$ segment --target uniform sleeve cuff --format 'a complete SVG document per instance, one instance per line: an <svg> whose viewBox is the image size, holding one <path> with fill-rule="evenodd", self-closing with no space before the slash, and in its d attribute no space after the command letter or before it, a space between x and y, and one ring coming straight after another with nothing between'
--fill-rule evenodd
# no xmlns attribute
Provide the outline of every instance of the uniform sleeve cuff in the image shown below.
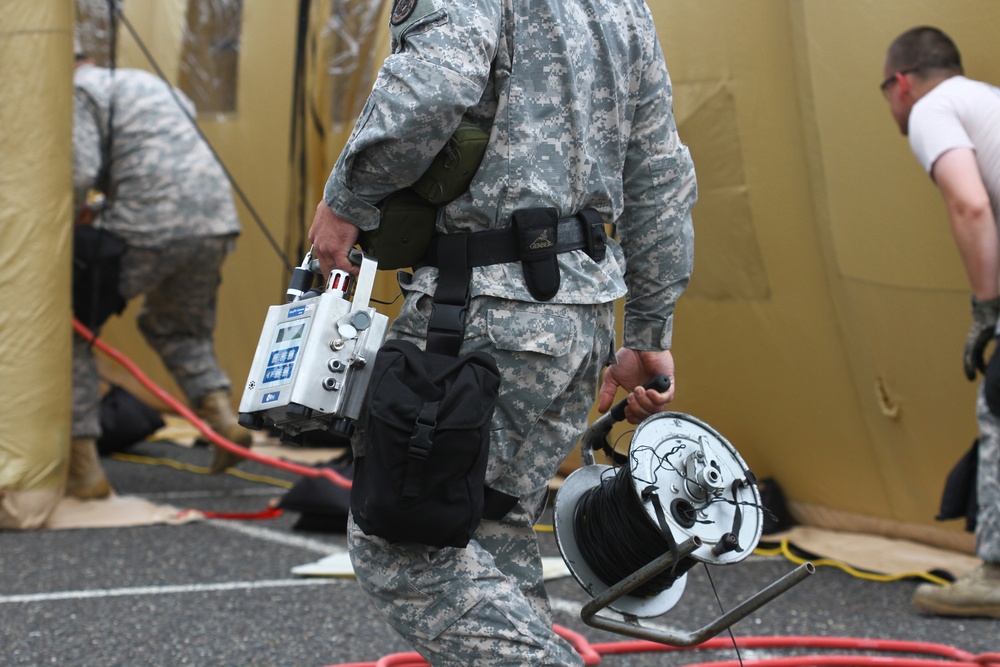
<svg viewBox="0 0 1000 667"><path fill-rule="evenodd" d="M347 220L361 229L367 231L376 229L380 221L380 211L376 206L357 197L345 187L333 188L333 176L327 184L324 194L324 202L339 216Z"/></svg>
<svg viewBox="0 0 1000 667"><path fill-rule="evenodd" d="M667 350L671 348L672 340L672 314L665 320L642 320L626 317L623 330L623 343L625 347L636 350L647 350L652 351Z"/></svg>

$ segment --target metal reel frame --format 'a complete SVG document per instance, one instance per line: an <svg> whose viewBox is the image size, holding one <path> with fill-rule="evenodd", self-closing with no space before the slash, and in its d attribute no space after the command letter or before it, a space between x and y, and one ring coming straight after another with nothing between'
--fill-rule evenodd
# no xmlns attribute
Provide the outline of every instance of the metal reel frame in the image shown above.
<svg viewBox="0 0 1000 667"><path fill-rule="evenodd" d="M686 582L686 573L677 578L670 587L653 597L646 598L630 595L633 591L673 566L676 558L668 551L611 586L599 579L583 557L576 540L575 521L576 508L583 496L601 484L604 476L616 470L611 466L596 464L592 453L603 446L614 423L621 420L623 412L613 408L590 427L581 440L581 459L584 465L567 477L555 495L554 530L559 550L571 573L593 599L581 609L581 619L591 627L678 647L688 647L701 644L776 598L815 572L815 568L810 562L799 566L703 627L690 631L677 628L649 628L640 624L638 619L659 616L673 608L683 594ZM677 548L676 563L692 557L708 564L733 564L735 560L713 552L698 534L684 532ZM654 419L682 419L706 429L724 443L739 464L745 466L736 449L706 424L683 413L660 413L649 418L639 425L638 432ZM759 526L753 534L752 545L744 545L751 552L760 538ZM621 619L600 614L605 608L622 615Z"/></svg>

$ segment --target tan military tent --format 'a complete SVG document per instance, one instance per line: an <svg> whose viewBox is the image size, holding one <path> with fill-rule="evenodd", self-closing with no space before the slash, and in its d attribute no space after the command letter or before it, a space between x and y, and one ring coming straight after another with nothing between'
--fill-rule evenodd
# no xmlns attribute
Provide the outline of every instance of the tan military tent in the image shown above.
<svg viewBox="0 0 1000 667"><path fill-rule="evenodd" d="M680 131L695 159L701 194L695 213L696 265L691 286L678 308L675 331L679 409L713 425L734 444L758 476L776 479L800 520L817 525L902 536L968 551L971 541L959 525L933 522L946 473L975 438L974 387L960 372L960 352L968 322L968 290L937 193L890 119L878 89L885 46L900 32L919 23L939 26L956 39L971 77L1000 81L995 42L1000 20L994 0L650 0L672 76ZM160 68L168 79L199 96L200 125L239 185L243 235L225 270L220 300L219 353L240 394L267 306L282 301L288 263L297 263L324 178L352 124L387 44L387 0L205 1L197 0L130 1L122 5L130 28L119 25L118 67ZM80 2L79 18L71 0L15 0L7 4L0 36L0 71L6 87L0 99L0 258L0 405L0 488L8 492L3 502L58 497L68 440L71 62L75 22L88 51L101 48L103 0ZM105 327L103 335L168 389L177 390L135 332L131 310ZM19 515L22 526L44 522L43 511ZM386 272L381 296L393 297L392 276ZM109 363L108 376L123 381L123 372Z"/></svg>

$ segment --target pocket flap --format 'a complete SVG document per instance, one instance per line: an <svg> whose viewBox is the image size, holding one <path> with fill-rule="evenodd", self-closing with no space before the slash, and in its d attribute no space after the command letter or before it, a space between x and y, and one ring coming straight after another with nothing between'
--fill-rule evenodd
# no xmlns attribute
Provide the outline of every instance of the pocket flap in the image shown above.
<svg viewBox="0 0 1000 667"><path fill-rule="evenodd" d="M554 357L560 357L570 352L576 333L574 323L566 318L548 313L516 311L504 309L498 309L487 312L488 333L495 347L505 350L539 353Z"/></svg>
<svg viewBox="0 0 1000 667"><path fill-rule="evenodd" d="M369 407L371 416L402 430L411 430L423 405L431 401L439 401L436 429L465 429L482 427L491 417L499 391L500 377L494 360L487 353L475 352L457 358L424 352L408 341L390 341L378 352L369 393Z"/></svg>

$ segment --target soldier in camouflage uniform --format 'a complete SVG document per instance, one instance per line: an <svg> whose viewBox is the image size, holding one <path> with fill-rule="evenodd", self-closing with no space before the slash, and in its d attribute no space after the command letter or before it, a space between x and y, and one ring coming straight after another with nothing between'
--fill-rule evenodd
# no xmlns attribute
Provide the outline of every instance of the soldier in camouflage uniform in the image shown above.
<svg viewBox="0 0 1000 667"><path fill-rule="evenodd" d="M438 211L437 230L442 233L507 229L514 211L531 207L554 207L561 218L591 207L618 230L601 262L579 249L556 255L562 284L553 298L541 302L531 295L520 262L474 267L469 310L461 352L484 349L495 358L503 379L491 430L486 486L519 498L515 508L499 520L484 519L465 549L391 543L348 525L350 553L359 582L383 617L433 665L582 665L582 659L554 631L533 527L553 476L582 433L599 386L599 409L608 410L619 385L629 391L627 417L634 423L663 408L675 393L647 391L640 386L657 374L675 375L671 353L672 313L693 269L693 236L690 213L697 197L693 163L675 128L670 81L649 10L642 0L395 0L391 15L392 48L350 139L329 178L309 234L323 270L352 268L345 256L360 232L379 226L378 201L415 182L466 115L491 135L483 161L468 191ZM399 275L406 299L389 335L424 345L438 269L425 267ZM614 300L625 296L624 346L614 355ZM356 455L364 455L365 442L356 442Z"/></svg>
<svg viewBox="0 0 1000 667"><path fill-rule="evenodd" d="M1000 354L994 353L987 367L983 358L988 341L995 339L1000 327L1000 250L997 243L1000 195L1000 88L964 77L959 51L948 35L933 27L917 27L902 33L890 46L884 62L882 90L902 134L908 136L915 156L937 185L947 206L953 234L967 271L972 293L972 321L963 356L965 375L974 382L978 370L986 373L978 391L976 411L979 427L977 477L976 550L983 566L945 587L924 583L914 592L913 603L918 609L939 615L1000 617Z"/></svg>
<svg viewBox="0 0 1000 667"><path fill-rule="evenodd" d="M97 187L108 144L110 148L107 204L93 222L126 242L117 289L125 301L144 294L144 301L138 316L139 329L164 362L190 402L217 432L245 447L250 445L250 432L239 427L229 402L230 382L216 359L213 338L216 321L216 298L222 264L241 230L225 173L184 112L195 113L192 101L157 77L141 70L100 68L79 54L74 79L74 182L77 224L90 221L85 201L89 189ZM91 346L76 336L73 351L73 384L72 447L66 493L80 497L99 497L111 492L95 455L95 440L100 437L98 375ZM212 468L220 471L240 458L216 447Z"/></svg>

